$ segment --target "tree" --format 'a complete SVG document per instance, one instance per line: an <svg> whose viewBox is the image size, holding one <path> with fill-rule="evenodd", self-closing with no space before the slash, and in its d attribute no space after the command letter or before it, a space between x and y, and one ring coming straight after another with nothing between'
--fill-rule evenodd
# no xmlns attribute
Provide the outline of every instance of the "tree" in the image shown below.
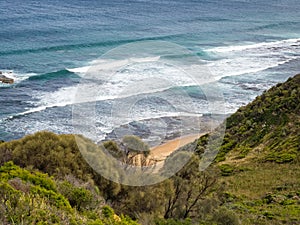
<svg viewBox="0 0 300 225"><path fill-rule="evenodd" d="M141 166L141 167L149 165L150 161L149 159L148 161L148 157L150 154L150 149L148 145L142 141L139 137L135 136L124 136L120 145L113 141L108 141L103 143L104 148L115 158L127 165Z"/></svg>
<svg viewBox="0 0 300 225"><path fill-rule="evenodd" d="M150 154L150 149L148 145L142 141L139 137L135 136L124 136L121 143L118 145L116 142L112 141L107 141L102 143L106 151L108 151L111 156L128 165L141 166L141 167L149 165L150 161L148 157Z"/></svg>
<svg viewBox="0 0 300 225"><path fill-rule="evenodd" d="M142 141L139 137L131 135L129 136L124 136L122 140L122 144L124 145L125 149L125 151L127 155L135 153L138 154L142 154L146 157L150 154L150 150L148 145Z"/></svg>
<svg viewBox="0 0 300 225"><path fill-rule="evenodd" d="M181 170L172 177L172 184L170 192L165 205L165 209L164 218L167 219L169 218L184 219L188 218L195 209L200 206L200 202L205 199L212 190L216 183L216 177L211 175L209 172L205 172L199 171L199 160L197 156L193 156L188 164Z"/></svg>

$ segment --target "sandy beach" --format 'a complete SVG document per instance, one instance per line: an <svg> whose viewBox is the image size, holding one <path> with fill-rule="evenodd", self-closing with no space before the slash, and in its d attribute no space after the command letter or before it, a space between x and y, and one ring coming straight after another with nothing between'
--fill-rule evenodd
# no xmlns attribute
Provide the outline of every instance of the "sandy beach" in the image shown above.
<svg viewBox="0 0 300 225"><path fill-rule="evenodd" d="M151 152L150 157L154 159L159 161L163 160L173 152L179 148L185 145L194 141L203 135L207 134L205 133L201 133L199 134L193 134L185 136L180 137L166 142L161 145L151 148Z"/></svg>

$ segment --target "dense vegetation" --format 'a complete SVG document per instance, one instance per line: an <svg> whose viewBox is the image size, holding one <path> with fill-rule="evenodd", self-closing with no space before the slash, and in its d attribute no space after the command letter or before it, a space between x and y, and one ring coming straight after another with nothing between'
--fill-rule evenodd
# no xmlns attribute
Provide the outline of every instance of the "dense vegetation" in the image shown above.
<svg viewBox="0 0 300 225"><path fill-rule="evenodd" d="M66 198L70 196L65 189L72 190L74 185L84 183L90 184L95 187L100 196L104 199L102 204L108 204L113 207L118 215L127 215L136 220L137 219L143 224L152 224L154 223L163 224L170 220L172 224L179 220L186 220L186 223L191 223L189 219L198 220L199 216L199 210L203 210L203 202L210 198L218 198L212 194L216 184L216 176L211 172L200 172L198 169L198 158L194 157L183 169L170 179L162 183L156 185L143 187L131 187L114 183L105 179L91 169L81 155L73 135L58 135L44 131L33 135L29 135L19 140L0 144L1 165L8 161L12 161L16 164L24 168L35 169L53 176L58 182L63 184L60 189ZM69 200L70 205L77 210L89 210L94 203L74 203L74 200ZM86 145L95 148L99 148L87 139L83 139ZM219 214L211 207L205 210L213 214ZM70 177L74 182L64 184L64 180L68 181ZM90 155L94 159L97 157ZM209 220L214 220L212 216Z"/></svg>
<svg viewBox="0 0 300 225"><path fill-rule="evenodd" d="M224 184L224 193L226 197L226 207L234 210L240 217L243 224L298 224L300 220L300 174L299 170L300 154L300 74L294 77L289 79L284 83L276 85L256 98L253 102L241 108L227 119L226 124L226 132L219 152L215 160L214 166L219 168L221 176L218 180ZM197 148L196 152L201 156L209 139L210 135L204 135L197 142Z"/></svg>
<svg viewBox="0 0 300 225"><path fill-rule="evenodd" d="M0 218L1 224L79 224L95 225L108 224L138 224L129 218L124 216L118 217L109 206L104 205L104 200L99 194L96 186L88 182L85 183L70 176L63 181L59 181L43 173L27 169L23 169L15 165L11 162L6 162L0 169Z"/></svg>
<svg viewBox="0 0 300 225"><path fill-rule="evenodd" d="M245 157L249 154L255 157L256 160L282 163L299 160L300 142L300 74L292 78L288 79L285 83L276 85L266 92L259 96L252 102L246 106L241 108L226 120L226 132L223 145L216 161L225 160L225 157L235 159L240 159Z"/></svg>
<svg viewBox="0 0 300 225"><path fill-rule="evenodd" d="M203 136L196 142L196 152L187 165L169 179L159 184L143 187L131 187L115 183L102 177L93 170L82 156L74 135L58 135L44 131L14 141L0 143L0 221L4 224L157 224L231 224L300 224L300 178L299 163L300 141L299 137L300 129L300 74L284 83L272 88L247 106L243 107L227 119L225 137L214 163L204 172L199 171L199 163L211 134ZM123 162L144 165L149 154L149 148L136 137L125 137L122 143L106 142L101 146L97 146L86 138L78 136L86 149L88 162L97 162L102 168L110 168L113 162L102 160L104 152L96 150L104 147L116 158ZM169 156L175 160L185 156L189 151L179 151ZM175 165L167 160L162 170ZM142 149L142 155L136 149ZM189 150L189 145L182 150Z"/></svg>

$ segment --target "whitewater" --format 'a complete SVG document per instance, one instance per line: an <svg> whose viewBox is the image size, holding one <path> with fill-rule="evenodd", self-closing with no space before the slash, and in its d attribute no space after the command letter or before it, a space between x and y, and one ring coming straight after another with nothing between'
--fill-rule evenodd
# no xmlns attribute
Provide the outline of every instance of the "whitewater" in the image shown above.
<svg viewBox="0 0 300 225"><path fill-rule="evenodd" d="M58 133L74 133L74 125L72 119L75 105L94 104L95 116L96 134L90 137L96 142L103 140L115 130L121 130L125 127L137 127L142 130L148 128L153 131L146 137L152 140L160 133L173 133L187 125L187 132L193 132L194 127L184 121L179 125L178 118L187 118L191 121L200 120L214 113L229 115L272 86L298 73L300 69L300 32L299 3L295 0L290 0L280 3L274 0L249 2L245 1L166 1L132 1L131 5L123 1L103 1L100 5L99 1L73 1L55 2L44 0L39 3L32 1L25 2L17 0L14 4L6 1L0 1L0 24L2 28L0 32L0 71L11 73L15 81L14 85L0 84L0 140L12 140L42 130L48 130ZM173 54L162 52L156 55L138 56L133 52L120 59L116 59L102 56L114 49L127 44L147 41L162 41L175 44L187 50L187 54ZM212 87L222 94L222 110L212 110L204 90ZM96 66L102 65L108 70L117 70L112 77L103 81L98 77L89 76ZM164 59L169 62L173 60L188 64L188 68L164 64ZM200 81L192 78L198 74L200 64L205 71L206 77ZM127 107L125 113L116 113L117 106ZM98 90L90 93L94 96L85 96L80 93L86 90ZM189 61L192 56L199 60L199 64ZM136 101L130 108L124 103ZM143 81L148 80L148 84Z"/></svg>

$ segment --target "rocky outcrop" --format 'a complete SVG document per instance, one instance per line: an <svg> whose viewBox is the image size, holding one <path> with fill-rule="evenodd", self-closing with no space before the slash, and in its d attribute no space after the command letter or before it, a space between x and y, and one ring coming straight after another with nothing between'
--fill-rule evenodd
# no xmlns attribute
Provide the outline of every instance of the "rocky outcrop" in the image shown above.
<svg viewBox="0 0 300 225"><path fill-rule="evenodd" d="M0 82L9 84L13 84L14 83L14 79L8 77L2 74L1 70L0 73Z"/></svg>

